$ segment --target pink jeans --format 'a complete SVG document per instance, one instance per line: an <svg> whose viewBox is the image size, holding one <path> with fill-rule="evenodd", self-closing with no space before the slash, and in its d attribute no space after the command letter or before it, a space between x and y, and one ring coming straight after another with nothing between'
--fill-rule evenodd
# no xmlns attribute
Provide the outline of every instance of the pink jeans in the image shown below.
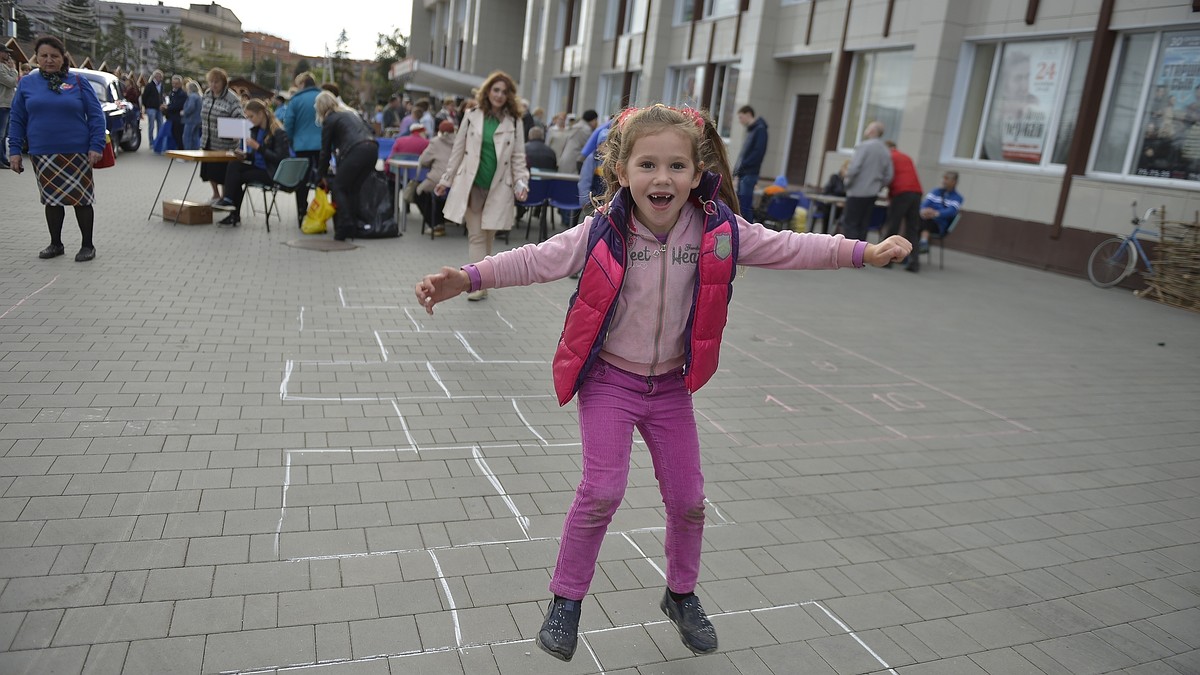
<svg viewBox="0 0 1200 675"><path fill-rule="evenodd" d="M583 453L582 478L565 520L560 550L550 588L551 593L579 601L587 594L607 528L624 495L628 477L633 428L637 427L648 446L666 510L665 552L667 561L667 585L673 592L686 593L693 591L698 578L704 520L703 478L700 467L699 444L691 396L685 386L681 369L649 378L619 369L598 359L579 388L578 400Z"/></svg>

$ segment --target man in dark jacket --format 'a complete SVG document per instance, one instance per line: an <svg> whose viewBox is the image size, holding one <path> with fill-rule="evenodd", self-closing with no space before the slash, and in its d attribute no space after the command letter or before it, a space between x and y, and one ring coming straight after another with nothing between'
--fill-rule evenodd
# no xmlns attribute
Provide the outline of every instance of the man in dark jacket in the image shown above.
<svg viewBox="0 0 1200 675"><path fill-rule="evenodd" d="M525 144L526 161L529 168L553 172L557 170L557 157L555 151L544 142L545 132L541 127L533 126L529 132L529 138Z"/></svg>
<svg viewBox="0 0 1200 675"><path fill-rule="evenodd" d="M756 117L754 109L749 104L738 109L738 118L747 130L741 151L732 174L737 181L737 191L741 215L749 219L753 218L753 206L754 188L758 182L762 162L766 151L768 139L767 123L762 119Z"/></svg>
<svg viewBox="0 0 1200 675"><path fill-rule="evenodd" d="M187 99L187 94L183 88L183 78L178 75L173 75L171 79L172 90L163 104L162 109L166 120L171 123L171 133L177 149L184 149L182 111Z"/></svg>
<svg viewBox="0 0 1200 675"><path fill-rule="evenodd" d="M163 74L161 70L155 70L143 89L141 96L141 104L146 116L149 142L153 146L156 137L161 127L163 120L161 109L164 93Z"/></svg>

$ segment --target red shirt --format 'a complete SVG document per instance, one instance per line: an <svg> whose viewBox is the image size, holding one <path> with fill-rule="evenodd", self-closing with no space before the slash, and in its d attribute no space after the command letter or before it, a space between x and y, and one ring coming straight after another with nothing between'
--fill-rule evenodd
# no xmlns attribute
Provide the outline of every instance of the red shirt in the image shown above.
<svg viewBox="0 0 1200 675"><path fill-rule="evenodd" d="M894 177L889 186L889 196L904 193L923 193L915 167L910 157L893 148L891 154L894 172Z"/></svg>

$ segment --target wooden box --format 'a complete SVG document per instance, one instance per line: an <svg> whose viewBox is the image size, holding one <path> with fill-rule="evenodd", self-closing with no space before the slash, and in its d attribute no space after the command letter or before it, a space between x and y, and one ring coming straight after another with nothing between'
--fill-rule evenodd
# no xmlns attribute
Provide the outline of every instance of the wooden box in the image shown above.
<svg viewBox="0 0 1200 675"><path fill-rule="evenodd" d="M211 205L187 201L175 200L164 200L162 204L162 216L165 221L175 222L178 216L178 223L185 224L211 224L213 220L213 213Z"/></svg>

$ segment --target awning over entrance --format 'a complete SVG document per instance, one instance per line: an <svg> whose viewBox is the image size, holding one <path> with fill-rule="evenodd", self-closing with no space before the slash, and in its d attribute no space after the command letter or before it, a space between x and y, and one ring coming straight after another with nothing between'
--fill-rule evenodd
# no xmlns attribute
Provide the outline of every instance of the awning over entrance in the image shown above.
<svg viewBox="0 0 1200 675"><path fill-rule="evenodd" d="M392 64L388 79L412 84L416 87L423 88L442 93L468 97L473 95L472 90L481 86L484 77L435 65L410 57Z"/></svg>

